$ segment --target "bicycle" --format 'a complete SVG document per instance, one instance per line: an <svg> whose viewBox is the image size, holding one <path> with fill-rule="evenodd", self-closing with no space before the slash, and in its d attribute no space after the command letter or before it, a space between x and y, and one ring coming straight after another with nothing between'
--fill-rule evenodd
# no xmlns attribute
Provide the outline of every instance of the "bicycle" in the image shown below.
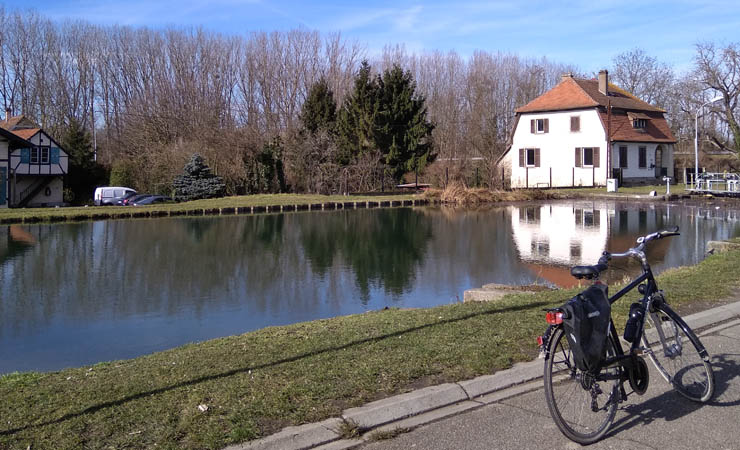
<svg viewBox="0 0 740 450"><path fill-rule="evenodd" d="M544 335L538 339L545 356L544 383L546 400L553 420L564 435L573 441L586 445L596 442L604 436L613 422L618 404L628 399L624 383L629 383L633 393L643 395L649 385L649 372L643 355L647 355L662 376L677 392L691 400L703 403L709 401L714 392L714 380L709 355L697 336L680 316L670 308L656 282L645 254L645 248L649 241L679 235L677 226L674 230L657 232L638 238L637 246L622 253L604 252L596 265L571 267L571 274L579 279L593 280L592 287L597 285L604 293L604 301L608 300L609 311L605 347L595 366L584 369L582 361L576 359L582 350L569 342L576 336L566 336L564 321L571 319L572 309L564 306L546 310L546 320L549 325ZM598 278L600 273L607 269L611 258L632 257L638 259L643 272L610 298L605 286ZM628 353L624 351L610 313L610 306L636 287L642 296L641 301L632 304L625 332L625 340L631 343ZM576 301L584 291L570 301Z"/></svg>

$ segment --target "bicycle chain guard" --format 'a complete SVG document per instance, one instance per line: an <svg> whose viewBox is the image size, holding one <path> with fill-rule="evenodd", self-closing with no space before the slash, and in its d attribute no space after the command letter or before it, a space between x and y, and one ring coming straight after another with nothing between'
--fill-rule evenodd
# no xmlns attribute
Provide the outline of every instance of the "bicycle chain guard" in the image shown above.
<svg viewBox="0 0 740 450"><path fill-rule="evenodd" d="M629 383L634 392L642 396L646 391L649 384L649 372L647 364L643 358L634 356L633 360L633 364L628 370L628 375Z"/></svg>

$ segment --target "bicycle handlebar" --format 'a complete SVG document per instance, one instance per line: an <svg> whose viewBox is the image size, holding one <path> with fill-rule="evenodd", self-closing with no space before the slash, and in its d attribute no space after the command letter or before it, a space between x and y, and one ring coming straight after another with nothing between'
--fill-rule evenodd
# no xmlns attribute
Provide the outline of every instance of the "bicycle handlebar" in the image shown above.
<svg viewBox="0 0 740 450"><path fill-rule="evenodd" d="M625 252L619 253L612 253L604 251L596 266L603 266L603 269L599 268L601 270L605 270L609 260L613 257L617 257L638 256L642 255L646 244L650 241L667 237L680 235L678 226L675 226L673 229L660 231L643 236L637 238L637 246L629 249Z"/></svg>

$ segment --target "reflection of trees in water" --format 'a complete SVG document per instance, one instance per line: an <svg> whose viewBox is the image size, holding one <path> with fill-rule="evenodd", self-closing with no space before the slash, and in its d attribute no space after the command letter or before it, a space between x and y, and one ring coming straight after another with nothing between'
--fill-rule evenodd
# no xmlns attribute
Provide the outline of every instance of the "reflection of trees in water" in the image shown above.
<svg viewBox="0 0 740 450"><path fill-rule="evenodd" d="M90 321L154 315L176 317L183 313L199 317L206 311L234 310L250 319L264 314L283 315L289 312L301 317L323 310L325 315L340 311L354 288L359 287L366 299L372 284L382 285L387 292L400 294L413 285L414 274L423 257L424 246L431 235L430 227L412 211L387 211L376 210L312 214L290 214L88 222L76 224L42 225L29 227L33 235L43 237L0 273L0 334L27 331L53 321ZM352 271L343 271L335 263L339 257ZM331 276L323 280L313 272Z"/></svg>
<svg viewBox="0 0 740 450"><path fill-rule="evenodd" d="M324 215L318 220L307 221L302 228L301 241L305 253L314 272L323 277L334 265L337 258L341 258L352 270L364 303L368 302L371 285L376 284L380 286L388 293L400 295L413 285L415 271L422 261L427 244L432 237L432 229L428 220L410 208L397 210L361 210L336 212Z"/></svg>

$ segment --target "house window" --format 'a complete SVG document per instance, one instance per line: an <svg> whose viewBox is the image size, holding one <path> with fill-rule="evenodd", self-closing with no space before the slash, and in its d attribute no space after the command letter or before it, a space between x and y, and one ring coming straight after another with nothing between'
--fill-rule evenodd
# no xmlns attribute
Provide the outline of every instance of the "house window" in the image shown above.
<svg viewBox="0 0 740 450"><path fill-rule="evenodd" d="M542 257L548 257L550 252L549 241L546 240L546 238L542 240L536 238L531 241L531 250L532 256L537 257L537 256Z"/></svg>
<svg viewBox="0 0 740 450"><path fill-rule="evenodd" d="M571 242L570 245L570 254L571 260L578 260L582 256L582 252L581 243L579 242Z"/></svg>
<svg viewBox="0 0 740 450"><path fill-rule="evenodd" d="M533 119L530 121L531 131L532 134L540 134L549 132L549 119L544 118L542 119Z"/></svg>
<svg viewBox="0 0 740 450"><path fill-rule="evenodd" d="M540 206L534 207L527 207L519 208L519 219L520 223L524 223L535 224L540 223Z"/></svg>
<svg viewBox="0 0 740 450"><path fill-rule="evenodd" d="M575 222L576 226L580 227L589 228L600 227L600 210L585 209L577 208L575 211Z"/></svg>
<svg viewBox="0 0 740 450"><path fill-rule="evenodd" d="M575 149L575 167L592 167L596 168L599 167L599 162L600 158L599 154L599 147L579 147Z"/></svg>
<svg viewBox="0 0 740 450"><path fill-rule="evenodd" d="M647 166L647 162L646 158L647 154L646 147L641 145L638 149L639 159L639 168L646 168Z"/></svg>
<svg viewBox="0 0 740 450"><path fill-rule="evenodd" d="M571 116L570 119L570 131L573 132L579 132L580 130L580 116Z"/></svg>
<svg viewBox="0 0 740 450"><path fill-rule="evenodd" d="M31 147L30 162L32 164L38 164L39 162L39 148L37 147L33 147L32 149Z"/></svg>
<svg viewBox="0 0 740 450"><path fill-rule="evenodd" d="M41 163L44 164L48 164L49 162L49 151L50 151L49 147L41 147Z"/></svg>
<svg viewBox="0 0 740 450"><path fill-rule="evenodd" d="M628 166L628 147L626 146L620 146L619 149L619 167L622 168L627 168Z"/></svg>
<svg viewBox="0 0 740 450"><path fill-rule="evenodd" d="M643 130L646 128L647 124L647 120L645 119L640 118L636 118L632 120L633 127L634 129L638 129Z"/></svg>
<svg viewBox="0 0 740 450"><path fill-rule="evenodd" d="M589 166L593 166L593 148L583 148L583 166L587 167Z"/></svg>
<svg viewBox="0 0 740 450"><path fill-rule="evenodd" d="M540 148L530 148L526 149L519 149L519 167L540 167Z"/></svg>

